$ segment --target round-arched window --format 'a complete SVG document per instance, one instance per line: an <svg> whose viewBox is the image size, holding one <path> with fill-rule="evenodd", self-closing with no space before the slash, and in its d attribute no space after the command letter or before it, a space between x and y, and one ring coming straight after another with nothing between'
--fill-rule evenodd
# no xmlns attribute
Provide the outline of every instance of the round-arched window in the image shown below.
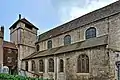
<svg viewBox="0 0 120 80"><path fill-rule="evenodd" d="M85 33L86 33L86 39L92 38L96 37L96 28L95 27L91 27L87 29Z"/></svg>

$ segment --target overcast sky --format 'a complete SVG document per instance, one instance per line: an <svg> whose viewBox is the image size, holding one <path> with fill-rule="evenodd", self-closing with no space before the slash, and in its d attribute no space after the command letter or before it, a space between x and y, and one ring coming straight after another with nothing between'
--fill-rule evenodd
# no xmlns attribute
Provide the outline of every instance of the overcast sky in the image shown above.
<svg viewBox="0 0 120 80"><path fill-rule="evenodd" d="M116 1L118 0L1 0L0 11L0 25L4 25L5 27L5 40L9 40L9 28L18 18L18 14L21 14L23 18L24 17L28 19L30 21L36 26L39 28L39 34L49 30L55 27L71 20L92 11L107 5Z"/></svg>

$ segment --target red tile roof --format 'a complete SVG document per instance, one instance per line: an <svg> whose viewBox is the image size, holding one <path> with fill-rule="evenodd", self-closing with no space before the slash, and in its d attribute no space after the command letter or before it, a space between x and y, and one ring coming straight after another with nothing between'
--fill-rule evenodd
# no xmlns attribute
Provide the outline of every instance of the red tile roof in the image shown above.
<svg viewBox="0 0 120 80"><path fill-rule="evenodd" d="M12 48L13 49L17 49L16 45L14 45L16 44L11 42L5 41L3 43L3 47Z"/></svg>

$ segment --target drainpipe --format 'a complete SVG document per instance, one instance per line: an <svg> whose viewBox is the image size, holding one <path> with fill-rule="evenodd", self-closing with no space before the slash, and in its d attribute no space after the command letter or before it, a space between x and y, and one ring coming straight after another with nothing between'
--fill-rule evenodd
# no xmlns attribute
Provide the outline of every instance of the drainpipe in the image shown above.
<svg viewBox="0 0 120 80"><path fill-rule="evenodd" d="M1 26L0 29L0 73L2 71L3 65L3 47L4 35L4 26Z"/></svg>
<svg viewBox="0 0 120 80"><path fill-rule="evenodd" d="M55 80L57 80L57 56L55 55L54 54L55 58L55 63L56 61L55 66L55 70L56 68L55 73Z"/></svg>

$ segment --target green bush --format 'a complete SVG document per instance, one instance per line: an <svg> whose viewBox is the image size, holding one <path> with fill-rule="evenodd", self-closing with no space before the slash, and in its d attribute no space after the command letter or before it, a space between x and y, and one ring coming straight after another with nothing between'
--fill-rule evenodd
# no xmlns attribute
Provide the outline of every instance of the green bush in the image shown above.
<svg viewBox="0 0 120 80"><path fill-rule="evenodd" d="M51 79L43 79L41 78L42 79L38 78L25 77L18 75L13 75L2 73L0 73L0 80L53 80Z"/></svg>

